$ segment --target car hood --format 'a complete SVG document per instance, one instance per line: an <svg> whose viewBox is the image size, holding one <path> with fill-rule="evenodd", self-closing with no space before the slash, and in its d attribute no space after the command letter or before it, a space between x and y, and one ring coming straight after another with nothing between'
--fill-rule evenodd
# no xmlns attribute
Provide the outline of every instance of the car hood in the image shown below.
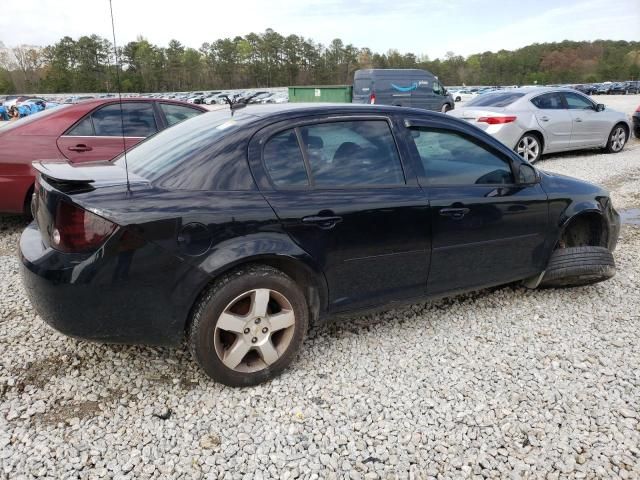
<svg viewBox="0 0 640 480"><path fill-rule="evenodd" d="M541 177L541 184L547 193L556 192L564 192L569 196L575 194L588 194L596 196L604 196L609 197L609 193L604 187L582 180L572 177L553 172L538 170Z"/></svg>

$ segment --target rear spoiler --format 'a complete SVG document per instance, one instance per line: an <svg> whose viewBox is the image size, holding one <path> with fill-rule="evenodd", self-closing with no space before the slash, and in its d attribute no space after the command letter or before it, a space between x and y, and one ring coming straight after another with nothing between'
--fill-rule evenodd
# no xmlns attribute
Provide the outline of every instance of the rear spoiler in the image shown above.
<svg viewBox="0 0 640 480"><path fill-rule="evenodd" d="M33 168L47 181L55 184L56 187L65 187L69 189L74 189L91 190L95 188L104 186L123 185L127 183L127 175L125 170L118 165L109 161L91 162L75 165L69 162L51 161L46 161L36 161L32 163ZM149 180L129 172L129 185L149 184Z"/></svg>

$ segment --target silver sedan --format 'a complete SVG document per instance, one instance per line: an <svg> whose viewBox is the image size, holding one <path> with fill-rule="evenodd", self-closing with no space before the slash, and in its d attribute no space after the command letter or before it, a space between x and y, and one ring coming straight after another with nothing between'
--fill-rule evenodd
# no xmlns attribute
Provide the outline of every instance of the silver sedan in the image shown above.
<svg viewBox="0 0 640 480"><path fill-rule="evenodd" d="M575 89L532 87L496 91L480 95L471 101L447 113L465 120L490 134L514 150L529 162L534 163L544 154L578 149L595 148L603 148L610 152L618 152L622 150L629 137L631 126L625 114L596 103Z"/></svg>

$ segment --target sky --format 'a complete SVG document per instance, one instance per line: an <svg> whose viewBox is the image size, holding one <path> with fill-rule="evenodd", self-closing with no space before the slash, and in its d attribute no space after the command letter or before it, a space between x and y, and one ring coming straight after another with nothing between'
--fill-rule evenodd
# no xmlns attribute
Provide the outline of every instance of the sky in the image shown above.
<svg viewBox="0 0 640 480"><path fill-rule="evenodd" d="M396 49L403 53L411 52L431 58L442 57L449 51L465 56L474 53L504 49L511 50L537 42L607 39L640 41L640 0L446 0L182 0L178 2L163 0L113 0L117 42L120 46L141 36L164 47L172 37L189 47L199 48L203 43L272 28L283 35L296 34L327 45L336 37L359 48L367 46L378 53ZM111 25L108 0L2 0L0 4L0 40L7 46L25 44L42 46L53 43L66 35L75 38L93 33L111 39Z"/></svg>

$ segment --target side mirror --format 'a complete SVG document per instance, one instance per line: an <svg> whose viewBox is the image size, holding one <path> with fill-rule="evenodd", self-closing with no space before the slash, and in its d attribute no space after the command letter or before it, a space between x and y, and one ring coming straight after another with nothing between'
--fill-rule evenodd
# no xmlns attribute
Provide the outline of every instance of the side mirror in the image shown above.
<svg viewBox="0 0 640 480"><path fill-rule="evenodd" d="M520 163L518 169L518 184L522 184L527 185L535 184L539 182L539 176L535 168L531 165L527 163Z"/></svg>
<svg viewBox="0 0 640 480"><path fill-rule="evenodd" d="M603 104L597 104L596 107L596 111L599 112L604 111L605 109L605 105Z"/></svg>

